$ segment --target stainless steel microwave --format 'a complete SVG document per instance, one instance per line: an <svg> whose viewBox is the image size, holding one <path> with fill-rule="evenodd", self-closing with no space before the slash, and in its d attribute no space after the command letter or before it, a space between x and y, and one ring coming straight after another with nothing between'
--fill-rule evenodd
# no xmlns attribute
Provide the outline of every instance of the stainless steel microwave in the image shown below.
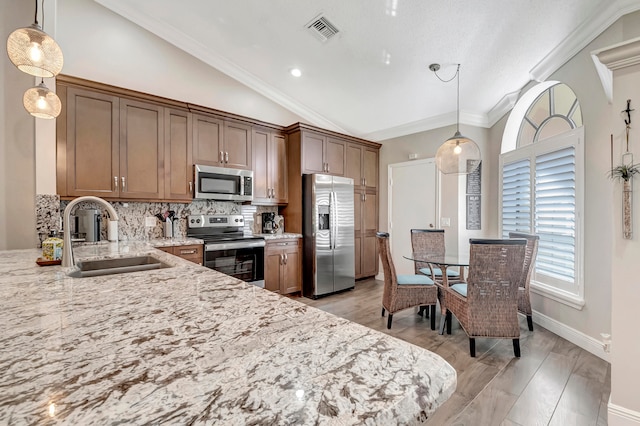
<svg viewBox="0 0 640 426"><path fill-rule="evenodd" d="M204 199L234 201L251 201L253 198L253 171L201 165L194 165L194 175L195 186L194 199Z"/></svg>

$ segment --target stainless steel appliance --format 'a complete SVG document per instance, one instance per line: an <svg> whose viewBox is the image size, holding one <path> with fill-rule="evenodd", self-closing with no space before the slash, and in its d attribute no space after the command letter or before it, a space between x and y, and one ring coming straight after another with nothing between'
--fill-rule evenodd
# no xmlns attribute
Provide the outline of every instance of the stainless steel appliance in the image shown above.
<svg viewBox="0 0 640 426"><path fill-rule="evenodd" d="M272 212L266 212L262 214L262 233L269 234L275 233L278 227L278 226L275 220L276 213Z"/></svg>
<svg viewBox="0 0 640 426"><path fill-rule="evenodd" d="M190 215L187 219L188 226L187 236L204 240L204 265L210 268L260 287L264 287L264 253L265 241L262 237L245 236L243 231L244 219L242 215Z"/></svg>
<svg viewBox="0 0 640 426"><path fill-rule="evenodd" d="M101 241L101 215L99 210L95 209L80 209L75 212L75 231L80 235L84 234L85 241L90 242Z"/></svg>
<svg viewBox="0 0 640 426"><path fill-rule="evenodd" d="M195 199L205 199L235 201L251 201L253 198L253 171L200 165L194 165L194 174L195 187L194 196Z"/></svg>
<svg viewBox="0 0 640 426"><path fill-rule="evenodd" d="M317 174L303 176L304 184L303 188L304 206L303 228L304 234L304 269L303 292L305 296L314 298L344 290L354 288L355 280L354 214L354 196L353 179Z"/></svg>

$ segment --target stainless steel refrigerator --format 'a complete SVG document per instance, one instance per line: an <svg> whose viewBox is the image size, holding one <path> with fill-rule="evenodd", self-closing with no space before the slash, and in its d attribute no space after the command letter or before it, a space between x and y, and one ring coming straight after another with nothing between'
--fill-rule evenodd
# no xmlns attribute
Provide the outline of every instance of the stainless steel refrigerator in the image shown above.
<svg viewBox="0 0 640 426"><path fill-rule="evenodd" d="M303 188L304 206L303 213L304 249L304 269L303 292L305 296L314 298L344 290L354 288L355 280L354 214L354 194L353 179L319 174L310 174L303 177Z"/></svg>

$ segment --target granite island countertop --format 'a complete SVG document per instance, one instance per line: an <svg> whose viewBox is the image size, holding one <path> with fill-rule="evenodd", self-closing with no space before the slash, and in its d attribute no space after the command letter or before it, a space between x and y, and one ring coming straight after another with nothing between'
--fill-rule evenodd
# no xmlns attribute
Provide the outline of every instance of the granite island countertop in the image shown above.
<svg viewBox="0 0 640 426"><path fill-rule="evenodd" d="M4 331L0 343L0 424L213 424L220 425L261 424L380 425L421 423L456 390L456 371L439 356L421 348L157 250L144 243L113 243L74 248L76 260L150 254L173 267L157 270L88 278L69 278L61 266L41 267L34 264L40 250L0 251L0 322Z"/></svg>

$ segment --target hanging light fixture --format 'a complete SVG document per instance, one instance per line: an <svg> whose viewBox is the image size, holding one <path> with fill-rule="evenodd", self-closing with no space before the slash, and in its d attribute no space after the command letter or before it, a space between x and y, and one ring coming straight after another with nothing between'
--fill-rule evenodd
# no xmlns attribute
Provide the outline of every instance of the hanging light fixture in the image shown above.
<svg viewBox="0 0 640 426"><path fill-rule="evenodd" d="M26 73L38 77L53 77L61 72L63 64L63 56L60 48L53 38L44 32L38 23L37 19L38 9L38 0L36 0L34 22L30 27L20 28L11 33L7 40L7 50L9 58L16 67Z"/></svg>
<svg viewBox="0 0 640 426"><path fill-rule="evenodd" d="M26 91L23 97L23 104L26 110L32 115L37 118L52 119L57 117L61 111L61 102L56 93L48 89L42 80L39 85L31 88Z"/></svg>
<svg viewBox="0 0 640 426"><path fill-rule="evenodd" d="M479 166L481 159L480 150L476 143L471 139L462 135L459 130L460 112L459 99L460 87L459 78L460 64L457 64L456 74L450 80L444 80L438 76L437 72L440 68L440 64L432 64L428 67L436 76L440 80L447 83L457 77L457 112L456 131L454 135L443 143L439 148L436 154L436 164L439 170L445 174L466 174L471 173Z"/></svg>

